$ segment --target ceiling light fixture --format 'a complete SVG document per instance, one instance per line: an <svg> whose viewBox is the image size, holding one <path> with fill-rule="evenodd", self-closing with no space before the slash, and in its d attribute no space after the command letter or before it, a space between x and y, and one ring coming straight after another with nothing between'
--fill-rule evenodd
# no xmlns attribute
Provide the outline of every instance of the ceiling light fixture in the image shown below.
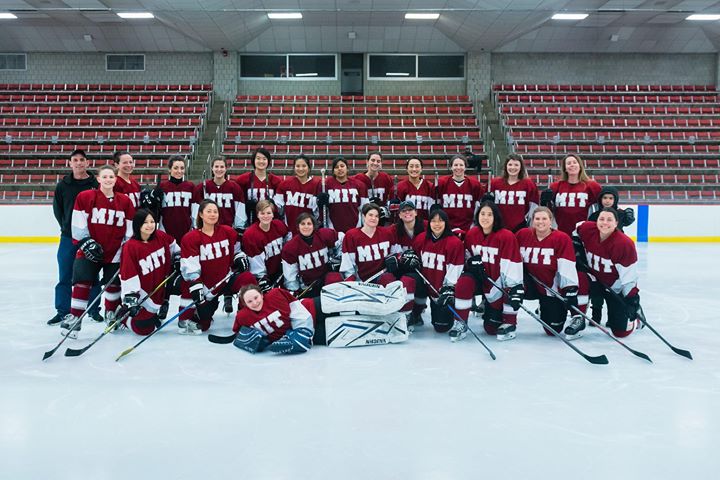
<svg viewBox="0 0 720 480"><path fill-rule="evenodd" d="M126 19L151 19L155 17L151 12L120 12L116 14L121 18Z"/></svg>
<svg viewBox="0 0 720 480"><path fill-rule="evenodd" d="M303 17L302 13L298 12L289 12L279 13L275 12L277 13L269 13L267 14L268 18L273 19L302 19Z"/></svg>
<svg viewBox="0 0 720 480"><path fill-rule="evenodd" d="M404 18L406 19L427 20L434 20L438 19L440 14L438 13L406 13Z"/></svg>
<svg viewBox="0 0 720 480"><path fill-rule="evenodd" d="M580 13L557 13L552 16L552 20L582 20L588 17L590 14Z"/></svg>
<svg viewBox="0 0 720 480"><path fill-rule="evenodd" d="M720 20L720 15L716 14L692 14L686 18L686 20L703 21L715 21Z"/></svg>
<svg viewBox="0 0 720 480"><path fill-rule="evenodd" d="M17 16L11 13L3 12L1 13L0 14L0 19L17 19Z"/></svg>

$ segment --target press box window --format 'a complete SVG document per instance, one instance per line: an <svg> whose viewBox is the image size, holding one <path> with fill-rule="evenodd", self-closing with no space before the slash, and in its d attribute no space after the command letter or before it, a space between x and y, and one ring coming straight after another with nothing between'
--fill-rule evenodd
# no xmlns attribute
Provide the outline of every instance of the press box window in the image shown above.
<svg viewBox="0 0 720 480"><path fill-rule="evenodd" d="M300 78L336 78L336 72L335 55L289 55L289 60L290 76Z"/></svg>
<svg viewBox="0 0 720 480"><path fill-rule="evenodd" d="M286 77L286 55L242 55L240 59L241 77L256 78L277 78Z"/></svg>
<svg viewBox="0 0 720 480"><path fill-rule="evenodd" d="M106 71L145 71L145 55L106 55Z"/></svg>
<svg viewBox="0 0 720 480"><path fill-rule="evenodd" d="M26 70L26 54L0 54L0 70Z"/></svg>
<svg viewBox="0 0 720 480"><path fill-rule="evenodd" d="M464 55L418 55L418 78L464 78Z"/></svg>
<svg viewBox="0 0 720 480"><path fill-rule="evenodd" d="M416 55L369 55L369 76L377 78L409 78L416 77Z"/></svg>

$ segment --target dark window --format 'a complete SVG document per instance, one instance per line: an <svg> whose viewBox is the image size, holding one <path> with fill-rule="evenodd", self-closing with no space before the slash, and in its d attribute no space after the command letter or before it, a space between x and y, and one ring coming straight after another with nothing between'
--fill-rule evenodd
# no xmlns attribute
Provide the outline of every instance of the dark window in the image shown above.
<svg viewBox="0 0 720 480"><path fill-rule="evenodd" d="M0 54L0 70L26 70L26 54Z"/></svg>
<svg viewBox="0 0 720 480"><path fill-rule="evenodd" d="M445 55L439 56L431 55L418 55L418 77L433 78L464 78L464 55Z"/></svg>
<svg viewBox="0 0 720 480"><path fill-rule="evenodd" d="M416 76L416 55L369 55L369 73L370 77L390 78L407 78Z"/></svg>
<svg viewBox="0 0 720 480"><path fill-rule="evenodd" d="M290 76L302 78L304 77L311 78L335 78L336 74L335 55L289 55Z"/></svg>
<svg viewBox="0 0 720 480"><path fill-rule="evenodd" d="M106 70L111 71L145 71L145 56L141 54L137 55L106 55Z"/></svg>
<svg viewBox="0 0 720 480"><path fill-rule="evenodd" d="M240 61L241 77L256 78L275 78L286 77L286 55L242 55Z"/></svg>

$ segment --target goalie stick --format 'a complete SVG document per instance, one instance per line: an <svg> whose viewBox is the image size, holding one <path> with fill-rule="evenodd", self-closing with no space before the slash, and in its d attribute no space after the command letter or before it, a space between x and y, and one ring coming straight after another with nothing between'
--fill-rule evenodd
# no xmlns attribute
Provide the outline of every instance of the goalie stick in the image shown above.
<svg viewBox="0 0 720 480"><path fill-rule="evenodd" d="M488 352L490 356L493 360L496 360L496 357L494 353L479 337L470 327L471 326L467 325L469 330L477 340ZM436 296L439 296L439 292L435 288L421 272L416 267L415 271L427 286L433 291ZM456 310L451 306L447 304L447 307L453 314L457 319L467 324L468 322L462 319ZM436 301L435 300L431 298L432 301Z"/></svg>
<svg viewBox="0 0 720 480"><path fill-rule="evenodd" d="M678 348L669 343L665 338L650 325L647 321L642 307L640 307L638 317L643 324L651 331L665 344L675 353L679 355L687 358L691 360L693 359L692 355L690 351ZM603 284L603 288L608 292L619 302L624 306L625 302L622 296L608 287Z"/></svg>
<svg viewBox="0 0 720 480"><path fill-rule="evenodd" d="M192 302L172 317L159 326L158 328L131 347L125 350L116 358L116 362L130 353L166 326L177 318L183 313L189 309L196 306L196 302ZM230 278L235 273L231 270L228 274L210 289L209 292L213 292ZM198 303L202 303L207 300L204 298Z"/></svg>
<svg viewBox="0 0 720 480"><path fill-rule="evenodd" d="M119 269L104 286L100 293L96 296L94 300L88 305L83 313L76 320L70 328L68 334L63 336L59 343L51 350L44 353L43 361L52 356L69 337L69 332L72 331L75 326L79 324L86 315L91 308L98 302L106 290L109 285L115 280L119 274Z"/></svg>
<svg viewBox="0 0 720 480"><path fill-rule="evenodd" d="M116 317L115 321L106 327L101 334L94 339L90 344L80 349L67 348L64 355L68 357L73 357L80 356L94 345L107 334L113 331L124 321L130 316L130 312L128 311L120 317ZM167 277L151 292L146 295L138 304L140 306L149 298L154 294L176 275L175 271Z"/></svg>
<svg viewBox="0 0 720 480"><path fill-rule="evenodd" d="M520 308L530 315L535 320L545 327L545 329L565 343L567 345L574 351L591 363L596 364L608 364L609 362L607 358L604 354L599 356L591 356L584 353L560 334L558 333L533 312L520 303ZM503 295L508 296L507 292L488 276L487 281L503 293Z"/></svg>
<svg viewBox="0 0 720 480"><path fill-rule="evenodd" d="M572 310L586 319L599 329L606 335L634 355L647 361L653 363L649 356L644 353L631 348L621 341L613 336L607 329L584 313L577 307L573 306ZM532 280L537 284L541 286L555 297L564 302L564 299L560 293L545 284L532 274L529 274Z"/></svg>

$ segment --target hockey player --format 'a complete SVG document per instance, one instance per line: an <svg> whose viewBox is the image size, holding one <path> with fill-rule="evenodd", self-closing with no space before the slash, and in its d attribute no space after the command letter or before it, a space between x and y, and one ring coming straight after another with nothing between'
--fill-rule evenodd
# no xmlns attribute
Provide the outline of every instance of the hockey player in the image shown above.
<svg viewBox="0 0 720 480"><path fill-rule="evenodd" d="M278 282L282 274L281 261L281 252L283 245L290 239L287 226L281 221L274 218L274 204L269 200L264 199L259 201L256 206L256 217L258 221L249 226L244 235L242 240L244 251L247 255L250 263L250 271L255 277L259 286L265 292Z"/></svg>
<svg viewBox="0 0 720 480"><path fill-rule="evenodd" d="M408 177L399 182L397 188L397 197L401 202L407 200L413 202L417 209L417 216L422 220L427 220L430 208L435 202L435 187L432 182L425 179L422 175L423 166L421 160L416 158L411 158L407 161L406 168Z"/></svg>
<svg viewBox="0 0 720 480"><path fill-rule="evenodd" d="M133 171L135 166L135 161L128 151L118 151L113 154L113 161L117 172L114 192L118 193L122 193L128 196L132 203L133 207L138 208L139 206L141 188L140 184L131 177Z"/></svg>
<svg viewBox="0 0 720 480"><path fill-rule="evenodd" d="M140 209L135 214L132 221L133 236L123 245L120 266L120 274L123 304L116 314L120 316L128 312L129 316L123 323L138 335L149 335L161 324L157 314L165 298L166 286L162 287L140 305L140 300L150 293L169 276L177 259L177 269L179 270L180 248L173 237L158 229L154 214L148 210ZM111 324L115 318L109 318Z"/></svg>
<svg viewBox="0 0 720 480"><path fill-rule="evenodd" d="M321 182L319 178L310 176L311 169L309 161L306 156L301 155L294 159L294 176L285 179L279 186L274 199L279 211L284 213L280 218L281 220L284 215L285 223L291 231L293 235L297 233L297 218L302 213L309 213L317 218L319 214L317 203L317 196L321 191Z"/></svg>
<svg viewBox="0 0 720 480"><path fill-rule="evenodd" d="M394 184L392 178L386 173L382 171L382 156L380 152L376 151L369 153L367 160L367 172L357 174L353 178L364 184L368 193L369 203L374 203L381 207L385 207L390 199L395 198ZM387 210L381 210L382 213L387 214ZM380 219L385 221L385 218Z"/></svg>
<svg viewBox="0 0 720 480"><path fill-rule="evenodd" d="M82 191L76 198L72 218L72 232L73 240L79 247L73 267L73 283L70 313L66 315L61 324L62 333L76 339L82 324L77 321L87 306L91 286L102 269L103 275L103 283L107 283L117 273L119 266L121 246L132 235L132 221L135 211L130 199L122 193L114 193L113 188L117 179L113 167L106 165L98 170L99 189ZM120 303L120 280L116 277L105 289L105 305L106 318L110 312L114 312Z"/></svg>
<svg viewBox="0 0 720 480"><path fill-rule="evenodd" d="M318 193L318 207L322 208L327 205L328 214L327 227L332 228L339 232L345 233L351 229L360 226L363 222L359 211L368 201L368 194L364 184L348 176L348 164L343 158L336 158L332 163L333 176L326 179L326 193Z"/></svg>
<svg viewBox="0 0 720 480"><path fill-rule="evenodd" d="M185 180L185 173L186 169L185 160L182 156L174 155L169 158L168 163L169 178L159 184L159 189L162 193L162 197L160 209L160 223L159 228L169 234L179 243L184 235L192 229L192 210L191 206L194 188L192 182Z"/></svg>
<svg viewBox="0 0 720 480"><path fill-rule="evenodd" d="M181 308L186 307L192 301L200 305L198 309L190 308L181 315L179 323L179 333L197 335L209 329L218 305L218 294L223 293L231 295L239 291L242 286L256 283L255 279L249 271L249 263L246 255L242 252L238 233L232 228L219 222L220 210L215 200L206 199L201 202L196 223L196 228L184 236L181 243L181 271L184 281L181 285ZM209 290L227 275L232 270L237 273L227 281L222 292ZM204 299L208 301L200 303Z"/></svg>
<svg viewBox="0 0 720 480"><path fill-rule="evenodd" d="M440 209L435 209L431 211L427 230L416 237L413 243L413 249L421 259L421 272L439 294L438 298L432 300L431 307L431 322L436 332L443 333L450 331L453 324L453 315L447 307L454 305L455 287L462 270L464 255L464 250L462 242L452 231L452 227L446 212ZM422 325L421 314L427 303L428 294L433 291L422 281L416 282L415 305L408 319L408 326Z"/></svg>
<svg viewBox="0 0 720 480"><path fill-rule="evenodd" d="M395 235L394 242L402 252L411 248L415 238L427 230L427 222L419 218L418 212L416 208L415 203L411 200L404 200L399 205L399 211L398 218L392 228Z"/></svg>
<svg viewBox="0 0 720 480"><path fill-rule="evenodd" d="M592 180L587 176L582 159L576 154L566 155L562 162L562 180L551 184L549 189L543 190L540 201L541 205L549 207L553 210L557 224L559 230L571 235L577 223L587 219L590 207L597 202L601 187L598 183Z"/></svg>
<svg viewBox="0 0 720 480"><path fill-rule="evenodd" d="M447 213L454 232L459 235L464 235L470 228L473 220L473 216L477 209L485 192L481 184L474 179L464 175L467 167L467 161L464 156L459 154L451 157L450 162L452 175L440 178L437 188L437 196L440 207Z"/></svg>
<svg viewBox="0 0 720 480"><path fill-rule="evenodd" d="M502 218L496 203L485 201L476 215L476 225L468 232L464 242L466 254L465 269L457 284L455 305L459 314L466 323L474 294L482 294L484 301L483 321L485 331L491 335L496 335L498 340L509 340L516 337L517 312L524 297L522 262L517 241L513 233L503 227ZM488 282L487 278L491 279L506 291L500 291ZM453 329L467 330L467 325L458 322Z"/></svg>
<svg viewBox="0 0 720 480"><path fill-rule="evenodd" d="M253 354L267 349L275 353L284 354L306 353L312 346L312 341L314 333L314 322L312 314L305 305L312 304L312 299L298 300L287 291L279 288L272 289L264 294L257 285L247 285L240 290L240 300L245 307L238 310L232 330L237 333L234 345Z"/></svg>
<svg viewBox="0 0 720 480"><path fill-rule="evenodd" d="M547 207L537 207L532 214L532 227L520 229L516 234L525 271L526 299L539 299L541 319L560 334L569 308L587 304L587 295L578 296L578 274L575 264L575 254L571 239L566 233L552 229L553 214ZM530 276L534 276L544 284L563 294L564 301L557 298L535 282ZM577 337L568 334L569 339ZM547 334L552 334L545 329Z"/></svg>
<svg viewBox="0 0 720 480"><path fill-rule="evenodd" d="M236 177L235 181L240 187L246 201L246 210L248 221L248 226L257 220L255 216L257 202L264 199L274 201L276 193L282 181L282 179L276 175L268 172L268 168L271 161L271 155L269 151L263 148L256 148L251 155L251 164L253 169Z"/></svg>
<svg viewBox="0 0 720 480"><path fill-rule="evenodd" d="M526 227L534 209L539 203L539 193L536 185L528 176L522 156L515 154L509 154L506 159L503 168L503 173L501 177L492 178L490 191L482 199L495 201L501 213L506 228L514 232Z"/></svg>
<svg viewBox="0 0 720 480"><path fill-rule="evenodd" d="M326 279L326 275L330 272L332 261L341 255L341 246L343 234L327 228L318 228L317 220L310 214L305 212L298 215L296 228L299 233L293 237L282 247L281 256L285 287L297 296L307 288L311 289L304 294L305 297L316 297L319 293L322 286L329 283Z"/></svg>
<svg viewBox="0 0 720 480"><path fill-rule="evenodd" d="M587 221L577 226L577 238L584 248L585 253L578 262L583 258L587 260L586 266L593 281L597 281L603 288L603 295L608 307L608 318L607 325L616 337L627 337L637 328L642 328L640 300L638 287L637 254L633 241L618 229L618 214L613 208L603 208L599 213L597 222ZM584 319L580 317L571 326L573 331L579 332L585 325ZM612 289L617 296L613 295L604 289Z"/></svg>
<svg viewBox="0 0 720 480"><path fill-rule="evenodd" d="M220 216L220 224L229 226L239 231L245 230L247 223L245 197L242 190L236 182L228 181L226 160L221 156L217 156L212 161L211 166L213 178L204 181L195 187L191 209L193 219L197 218L199 206L204 199L211 199L218 205Z"/></svg>

